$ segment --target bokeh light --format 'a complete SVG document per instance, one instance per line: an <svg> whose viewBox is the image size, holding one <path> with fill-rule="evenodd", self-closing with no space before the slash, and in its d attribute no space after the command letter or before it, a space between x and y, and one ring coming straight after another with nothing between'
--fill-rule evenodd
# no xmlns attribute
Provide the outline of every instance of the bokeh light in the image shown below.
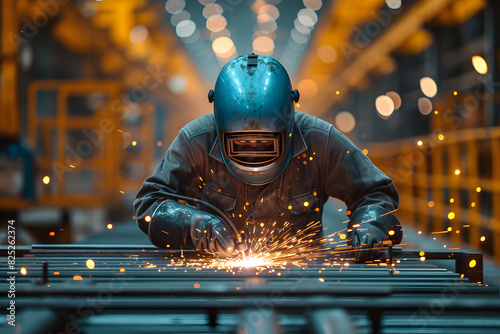
<svg viewBox="0 0 500 334"><path fill-rule="evenodd" d="M349 133L350 132L355 128L356 122L354 117L350 112L346 111L343 111L338 113L335 117L335 122L337 129L345 133Z"/></svg>
<svg viewBox="0 0 500 334"><path fill-rule="evenodd" d="M301 81L300 81L297 87L302 97L307 98L311 98L316 96L318 90L315 81L314 81L310 79L305 79Z"/></svg>
<svg viewBox="0 0 500 334"><path fill-rule="evenodd" d="M321 61L325 63L331 63L335 61L337 59L338 55L336 49L329 45L320 45L317 50L317 54Z"/></svg>
<svg viewBox="0 0 500 334"><path fill-rule="evenodd" d="M434 97L437 93L437 86L435 82L432 78L428 77L422 77L420 81L420 87L422 91L426 96L430 98Z"/></svg>
<svg viewBox="0 0 500 334"><path fill-rule="evenodd" d="M206 24L207 29L213 32L218 32L222 30L227 26L227 22L223 15L213 15L208 18Z"/></svg>
<svg viewBox="0 0 500 334"><path fill-rule="evenodd" d="M186 20L179 22L179 23L176 27L176 33L179 37L184 38L191 36L194 32L196 28L196 27L195 23L191 20Z"/></svg>
<svg viewBox="0 0 500 334"><path fill-rule="evenodd" d="M400 0L385 0L387 6L392 9L399 9L401 7L402 3L402 1Z"/></svg>
<svg viewBox="0 0 500 334"><path fill-rule="evenodd" d="M377 98L375 102L376 109L377 111L381 116L388 117L394 112L394 104L393 100L388 96L386 95L382 95L378 97Z"/></svg>
<svg viewBox="0 0 500 334"><path fill-rule="evenodd" d="M174 14L183 10L186 4L184 0L169 0L165 3L165 7L166 11L170 13L170 14Z"/></svg>
<svg viewBox="0 0 500 334"><path fill-rule="evenodd" d="M146 39L148 35L148 30L145 26L141 25L133 27L129 34L129 38L132 44L139 44L143 43Z"/></svg>
<svg viewBox="0 0 500 334"><path fill-rule="evenodd" d="M212 46L213 51L217 54L224 54L230 51L234 46L233 40L227 37L219 37L213 41Z"/></svg>
<svg viewBox="0 0 500 334"><path fill-rule="evenodd" d="M312 10L306 8L302 9L301 9L297 15L297 17L302 25L303 25L307 27L313 27L316 23L318 21L318 17L316 13Z"/></svg>
<svg viewBox="0 0 500 334"><path fill-rule="evenodd" d="M391 98L394 104L394 109L396 110L400 108L402 103L400 95L396 92L394 91L390 91L385 94L386 95Z"/></svg>
<svg viewBox="0 0 500 334"><path fill-rule="evenodd" d="M319 10L322 6L322 1L320 0L303 0L304 6L309 9L312 10L316 11Z"/></svg>
<svg viewBox="0 0 500 334"><path fill-rule="evenodd" d="M266 36L261 36L256 38L253 42L253 49L259 51L266 53L271 52L274 48L274 41L270 38Z"/></svg>
<svg viewBox="0 0 500 334"><path fill-rule="evenodd" d="M472 57L472 63L476 71L481 74L486 74L488 71L488 66L486 62L483 57L477 55Z"/></svg>
<svg viewBox="0 0 500 334"><path fill-rule="evenodd" d="M421 114L424 115L429 115L432 111L432 106L433 108L432 102L427 98L423 97L418 99L418 108Z"/></svg>
<svg viewBox="0 0 500 334"><path fill-rule="evenodd" d="M213 3L204 7L203 12L202 12L204 17L207 19L212 16L215 15L222 15L223 11L223 9L219 4Z"/></svg>

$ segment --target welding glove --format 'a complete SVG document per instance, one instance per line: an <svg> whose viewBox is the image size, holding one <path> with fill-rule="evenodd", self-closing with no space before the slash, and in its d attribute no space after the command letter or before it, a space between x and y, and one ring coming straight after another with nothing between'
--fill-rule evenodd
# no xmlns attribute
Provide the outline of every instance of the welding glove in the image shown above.
<svg viewBox="0 0 500 334"><path fill-rule="evenodd" d="M216 254L220 256L229 256L235 251L235 242L229 230L224 223L219 217L183 204L173 200L168 200L161 203L157 208L153 214L149 226L149 237L152 243L159 248L188 249L192 249Z"/></svg>
<svg viewBox="0 0 500 334"><path fill-rule="evenodd" d="M355 260L372 260L379 259L384 260L387 255L387 247L380 245L384 241L391 240L393 245L401 242L402 236L401 224L395 216L387 210L382 207L375 205L367 205L359 208L351 215L349 225L348 223L349 239L352 247L357 249L355 255Z"/></svg>

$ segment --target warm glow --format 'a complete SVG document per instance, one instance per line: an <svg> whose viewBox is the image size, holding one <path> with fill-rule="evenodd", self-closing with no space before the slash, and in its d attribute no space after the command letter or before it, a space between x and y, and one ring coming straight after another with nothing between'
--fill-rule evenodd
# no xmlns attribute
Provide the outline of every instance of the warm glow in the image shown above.
<svg viewBox="0 0 500 334"><path fill-rule="evenodd" d="M317 50L317 54L321 61L325 63L333 63L337 58L337 53L335 49L332 46L328 45L320 45Z"/></svg>
<svg viewBox="0 0 500 334"><path fill-rule="evenodd" d="M82 281L83 279L81 275L74 275L73 278L73 280L78 281Z"/></svg>
<svg viewBox="0 0 500 334"><path fill-rule="evenodd" d="M420 257L425 256L425 252L424 251L420 251L419 254Z"/></svg>
<svg viewBox="0 0 500 334"><path fill-rule="evenodd" d="M455 170L455 175L459 175L460 174L460 170L456 169L458 170Z"/></svg>
<svg viewBox="0 0 500 334"><path fill-rule="evenodd" d="M161 147L163 145L162 141L158 141L157 144L158 147Z"/></svg>
<svg viewBox="0 0 500 334"><path fill-rule="evenodd" d="M479 192L477 193L481 192L481 187L477 187L476 190L476 192Z"/></svg>
<svg viewBox="0 0 500 334"><path fill-rule="evenodd" d="M400 96L397 92L393 91L390 91L386 93L387 96L391 98L394 104L394 109L396 110L400 108L402 103L401 97Z"/></svg>
<svg viewBox="0 0 500 334"><path fill-rule="evenodd" d="M88 269L94 269L95 265L95 263L92 259L88 259L86 262L86 265Z"/></svg>
<svg viewBox="0 0 500 334"><path fill-rule="evenodd" d="M434 201L429 201L428 203L428 207L432 208L432 206L433 208L435 204Z"/></svg>
<svg viewBox="0 0 500 334"><path fill-rule="evenodd" d="M469 263L469 267L472 268L476 266L476 260L472 259Z"/></svg>
<svg viewBox="0 0 500 334"><path fill-rule="evenodd" d="M220 54L225 54L229 52L234 46L233 40L228 37L219 37L214 40L212 44L212 48L215 53L219 55Z"/></svg>
<svg viewBox="0 0 500 334"><path fill-rule="evenodd" d="M362 151L366 156L368 153L368 149L363 149Z"/></svg>
<svg viewBox="0 0 500 334"><path fill-rule="evenodd" d="M309 79L305 79L299 82L297 87L300 92L301 96L307 98L312 98L316 96L318 88L314 80Z"/></svg>
<svg viewBox="0 0 500 334"><path fill-rule="evenodd" d="M420 79L420 87L422 91L426 96L430 98L434 97L437 93L437 86L435 82L432 78L428 77L425 77Z"/></svg>
<svg viewBox="0 0 500 334"><path fill-rule="evenodd" d="M49 231L49 236L55 236L55 232L51 231L50 233Z"/></svg>
<svg viewBox="0 0 500 334"><path fill-rule="evenodd" d="M448 227L447 230L449 232L453 231L452 230L452 227Z"/></svg>
<svg viewBox="0 0 500 334"><path fill-rule="evenodd" d="M420 139L417 143L418 146L422 146L423 145L423 141L421 140Z"/></svg>
<svg viewBox="0 0 500 334"><path fill-rule="evenodd" d="M309 202L305 201L307 202L304 202L304 206L307 207L309 206Z"/></svg>
<svg viewBox="0 0 500 334"><path fill-rule="evenodd" d="M477 56L477 55L472 57L472 63L476 71L481 74L486 74L488 71L488 67L486 61L481 56Z"/></svg>
<svg viewBox="0 0 500 334"><path fill-rule="evenodd" d="M20 273L23 275L26 275L27 273L27 271L25 267L23 267L20 269Z"/></svg>
<svg viewBox="0 0 500 334"><path fill-rule="evenodd" d="M252 45L254 50L259 51L263 53L268 53L272 51L273 51L274 47L275 47L274 42L270 37L266 36L260 36L256 38L255 38Z"/></svg>
<svg viewBox="0 0 500 334"><path fill-rule="evenodd" d="M42 181L43 181L44 184L49 184L50 182L50 177L48 176L44 176Z"/></svg>
<svg viewBox="0 0 500 334"><path fill-rule="evenodd" d="M443 141L445 137L444 136L443 134L439 134L438 137L439 140L442 141Z"/></svg>
<svg viewBox="0 0 500 334"><path fill-rule="evenodd" d="M322 278L317 279L321 282L322 282L326 281Z"/></svg>
<svg viewBox="0 0 500 334"><path fill-rule="evenodd" d="M124 268L120 268L119 271L120 272L122 273L126 271L125 270Z"/></svg>
<svg viewBox="0 0 500 334"><path fill-rule="evenodd" d="M196 289L200 288L200 284L199 283L195 283L194 286L195 290Z"/></svg>
<svg viewBox="0 0 500 334"><path fill-rule="evenodd" d="M450 212L448 215L448 218L451 220L455 218L455 213L454 212Z"/></svg>
<svg viewBox="0 0 500 334"><path fill-rule="evenodd" d="M114 228L113 227L113 226L110 222L108 225L107 223L107 228L110 229Z"/></svg>
<svg viewBox="0 0 500 334"><path fill-rule="evenodd" d="M475 202L471 202L471 207L475 207L476 205L476 203Z"/></svg>
<svg viewBox="0 0 500 334"><path fill-rule="evenodd" d="M335 124L338 130L339 130L345 133L351 132L355 127L356 123L354 116L349 112L345 111L343 111L338 113L335 117Z"/></svg>
<svg viewBox="0 0 500 334"><path fill-rule="evenodd" d="M418 99L418 108L421 114L424 115L428 115L432 112L433 106L431 101L430 100L430 99L423 97L422 97Z"/></svg>
<svg viewBox="0 0 500 334"><path fill-rule="evenodd" d="M395 108L394 102L393 101L389 96L385 95L378 96L375 102L376 109L379 114L380 115L384 117L389 117L393 112Z"/></svg>
<svg viewBox="0 0 500 334"><path fill-rule="evenodd" d="M227 22L224 16L220 15L212 15L207 19L206 24L207 29L213 32L217 32L221 31L227 26Z"/></svg>
<svg viewBox="0 0 500 334"><path fill-rule="evenodd" d="M133 140L135 141L132 141L132 146L136 146L137 145L137 141Z"/></svg>
<svg viewBox="0 0 500 334"><path fill-rule="evenodd" d="M346 240L346 234L341 234L340 237L340 239L344 240L345 238Z"/></svg>
<svg viewBox="0 0 500 334"><path fill-rule="evenodd" d="M420 261L425 261L426 258L423 256L421 258L420 256Z"/></svg>
<svg viewBox="0 0 500 334"><path fill-rule="evenodd" d="M151 218L149 215L145 217L145 221L148 222L152 221L151 220Z"/></svg>
<svg viewBox="0 0 500 334"><path fill-rule="evenodd" d="M449 202L450 200L450 203L454 203L454 198L450 198Z"/></svg>
<svg viewBox="0 0 500 334"><path fill-rule="evenodd" d="M480 241L483 242L485 241L486 237L485 236L481 236Z"/></svg>
<svg viewBox="0 0 500 334"><path fill-rule="evenodd" d="M392 236L393 234L394 236L395 232L394 230L390 230L389 232L388 230L388 234Z"/></svg>

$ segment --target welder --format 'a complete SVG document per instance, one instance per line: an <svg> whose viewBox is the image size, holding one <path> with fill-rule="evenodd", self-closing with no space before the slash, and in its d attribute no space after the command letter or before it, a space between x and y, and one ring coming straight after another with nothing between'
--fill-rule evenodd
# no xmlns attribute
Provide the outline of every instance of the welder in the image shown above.
<svg viewBox="0 0 500 334"><path fill-rule="evenodd" d="M332 125L315 117L295 111L294 107L300 93L292 88L290 79L284 67L276 60L267 56L251 54L237 57L224 66L208 96L209 102L213 103L214 111L191 122L181 129L155 172L145 180L136 197L134 205L138 225L156 247L176 249L193 249L219 255L230 255L241 246L249 226L256 224L281 231L287 226L290 238L313 222L321 222L324 203L332 196L346 203L350 220L347 227L349 244L357 250L356 255L357 260L373 260L381 257L384 252L380 246L385 240L397 245L402 239L401 224L392 212L397 209L399 198L392 181L370 161L368 157ZM321 230L316 237L323 236Z"/></svg>

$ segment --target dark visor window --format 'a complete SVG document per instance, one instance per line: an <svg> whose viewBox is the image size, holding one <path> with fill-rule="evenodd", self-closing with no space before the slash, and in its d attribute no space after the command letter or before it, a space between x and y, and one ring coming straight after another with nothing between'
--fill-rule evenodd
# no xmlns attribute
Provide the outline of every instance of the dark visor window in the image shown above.
<svg viewBox="0 0 500 334"><path fill-rule="evenodd" d="M226 154L232 159L240 163L250 165L263 164L267 164L279 158L281 154L281 133L232 133L230 134L225 134L225 138Z"/></svg>

